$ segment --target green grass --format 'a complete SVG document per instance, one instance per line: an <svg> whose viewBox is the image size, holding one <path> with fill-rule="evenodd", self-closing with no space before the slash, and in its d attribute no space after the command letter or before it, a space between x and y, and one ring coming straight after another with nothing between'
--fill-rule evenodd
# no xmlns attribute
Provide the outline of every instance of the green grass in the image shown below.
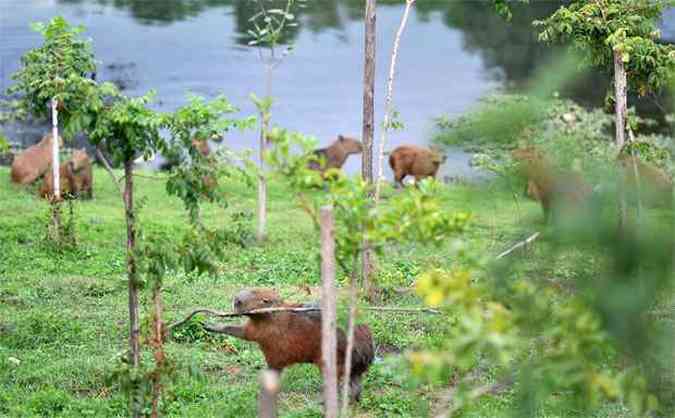
<svg viewBox="0 0 675 418"><path fill-rule="evenodd" d="M125 278L125 229L121 200L113 183L103 170L95 170L95 199L76 204L78 245L74 250L58 252L45 241L48 204L25 191L10 185L7 169L1 168L0 179L0 416L19 417L103 417L126 416L126 396L109 378L127 345L127 294ZM290 193L277 183L271 183L269 213L269 241L263 246L227 247L217 275L200 276L177 274L166 277L164 299L167 322L180 317L199 305L228 311L232 295L245 287L274 286L288 299L301 301L316 298L319 278L318 236L307 216L298 208ZM256 345L229 338L186 333L180 338L167 344L166 350L178 370L175 381L168 383L164 406L168 417L255 417L258 374L265 362ZM357 417L423 417L439 409L440 387L415 385L397 359L399 352L442 345L450 321L442 317L418 314L407 315L362 311L359 319L372 327L381 358L367 374L363 400L352 412ZM475 219L464 237L471 247L492 256L541 227L542 213L533 201L517 201L503 189L465 185L447 185L441 197L448 211L470 211ZM390 249L378 262L378 282L383 288L381 304L389 306L422 306L416 295L399 291L413 285L416 275L428 267L449 267L455 263L449 244L439 249L410 244ZM137 176L137 197L145 201L139 217L145 231L180 232L187 220L179 201L166 195L162 181ZM320 377L316 368L298 365L284 372L279 414L284 417L320 417ZM233 212L255 208L255 191L233 184L228 191L232 197L230 207L205 206L202 217L209 223L225 225ZM513 402L509 393L483 402L465 413L467 417L500 417ZM540 417L590 417L556 402L543 406ZM610 404L596 416L627 416L625 410ZM553 271L560 266L539 267ZM564 268L557 275L564 278ZM305 293L308 285L313 295Z"/></svg>

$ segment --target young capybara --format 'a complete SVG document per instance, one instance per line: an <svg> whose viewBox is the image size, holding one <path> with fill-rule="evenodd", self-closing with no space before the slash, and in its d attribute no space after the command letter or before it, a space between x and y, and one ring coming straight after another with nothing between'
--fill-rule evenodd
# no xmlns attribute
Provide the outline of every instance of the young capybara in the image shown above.
<svg viewBox="0 0 675 418"><path fill-rule="evenodd" d="M662 170L633 156L628 155L621 153L618 158L619 163L622 168L626 186L628 190L632 195L636 195L638 182L636 178L636 170L639 180L639 185L640 199L649 206L672 207L673 203L673 182L670 176Z"/></svg>
<svg viewBox="0 0 675 418"><path fill-rule="evenodd" d="M206 330L225 334L257 343L264 354L268 367L279 372L291 365L302 363L311 363L322 369L321 338L321 315L319 311L303 312L248 313L248 322L243 326L205 326ZM358 402L362 389L361 382L363 374L367 371L374 358L374 347L372 335L367 325L356 325L355 329L350 376L350 398ZM307 307L308 305L288 303L283 301L275 290L268 289L242 290L233 300L235 312L244 314L255 309L279 307ZM338 377L343 376L343 372L347 339L345 333L338 327L337 338Z"/></svg>
<svg viewBox="0 0 675 418"><path fill-rule="evenodd" d="M447 156L435 148L426 148L413 145L403 145L396 148L390 153L389 160L389 165L394 173L395 185L402 187L404 178L409 175L414 176L416 183L425 178L430 177L435 177L441 164L445 163Z"/></svg>
<svg viewBox="0 0 675 418"><path fill-rule="evenodd" d="M341 169L349 155L362 153L363 149L363 144L358 140L338 134L338 138L329 146L325 148L321 148L313 151L314 158L309 162L308 166L310 169L319 171L323 174L328 170L332 168Z"/></svg>
<svg viewBox="0 0 675 418"><path fill-rule="evenodd" d="M23 185L31 184L43 176L49 167L52 159L52 145L53 143L51 134L47 134L42 138L40 142L32 146L15 156L11 168L11 181L18 184ZM62 139L59 137L59 143L62 144Z"/></svg>
<svg viewBox="0 0 675 418"><path fill-rule="evenodd" d="M85 149L74 151L70 159L60 166L60 192L63 197L73 198L80 197L90 199L93 197L93 174L91 161L88 156ZM53 194L53 176L50 163L50 168L44 176L42 185L39 191L40 196L46 198L51 198Z"/></svg>
<svg viewBox="0 0 675 418"><path fill-rule="evenodd" d="M527 194L541 203L546 223L551 222L562 206L577 207L590 196L592 189L579 174L572 171L556 170L541 152L531 146L526 148L519 148L512 151L512 156L518 163L520 173L525 177L528 183Z"/></svg>

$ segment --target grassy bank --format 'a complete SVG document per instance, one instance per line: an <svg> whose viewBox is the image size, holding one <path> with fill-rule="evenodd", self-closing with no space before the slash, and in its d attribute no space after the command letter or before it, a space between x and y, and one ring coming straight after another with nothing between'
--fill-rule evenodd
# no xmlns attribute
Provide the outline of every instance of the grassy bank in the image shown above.
<svg viewBox="0 0 675 418"><path fill-rule="evenodd" d="M127 294L125 278L125 233L122 203L112 182L104 171L96 169L94 200L76 204L78 245L74 250L59 252L45 242L48 205L25 191L9 185L7 168L0 169L0 416L94 416L99 417L126 416L127 403L124 394L108 379L127 345ZM165 311L169 322L199 305L228 311L232 295L244 287L273 286L291 300L305 301L316 297L319 277L318 236L307 216L297 207L289 192L275 182L270 189L269 242L262 246L228 246L217 274L205 276L173 275L165 280ZM174 381L168 385L165 404L168 417L254 417L256 412L257 376L265 361L255 345L224 337L207 335L196 328L188 328L167 344L167 352L178 368ZM445 330L453 324L442 316L361 311L360 320L373 328L379 359L366 377L362 403L354 408L355 417L414 416L428 416L442 406L437 401L442 388L417 384L395 360L401 352L443 344ZM541 211L534 202L517 199L503 187L454 185L445 186L442 199L448 211L471 211L474 220L463 238L479 253L491 257L543 226ZM401 290L411 287L418 273L430 267L448 267L454 264L450 241L442 248L404 246L390 249L379 262L378 282L383 288L380 306L422 306L414 293ZM145 231L179 232L187 223L179 201L166 195L163 181L138 176L138 197L145 202L139 216ZM296 366L284 372L280 406L283 417L321 417L319 398L321 381L318 371L310 366ZM233 184L231 204L227 209L207 205L202 216L208 223L231 224L231 215L255 208L255 192ZM565 395L541 408L541 417L629 416L619 405L607 405L597 416L574 410L565 403ZM465 415L475 417L500 417L513 401L510 392L486 401ZM563 265L537 265L537 246L530 250L528 270L553 271L557 280L566 280Z"/></svg>

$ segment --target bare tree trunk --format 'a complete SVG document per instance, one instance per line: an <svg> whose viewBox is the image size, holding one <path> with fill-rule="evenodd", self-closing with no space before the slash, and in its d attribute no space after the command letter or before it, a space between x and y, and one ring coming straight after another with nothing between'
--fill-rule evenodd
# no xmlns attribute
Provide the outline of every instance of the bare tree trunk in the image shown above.
<svg viewBox="0 0 675 418"><path fill-rule="evenodd" d="M321 266L322 288L321 308L322 328L321 346L322 358L322 367L324 386L324 417L329 418L338 418L337 373L337 335L336 312L336 293L335 276L336 272L334 226L333 209L329 206L321 207L320 214L321 238Z"/></svg>
<svg viewBox="0 0 675 418"><path fill-rule="evenodd" d="M265 165L264 160L267 142L270 118L270 109L260 109L260 117L261 119L259 145L259 168L260 172L258 182L258 205L257 209L258 215L257 242L261 243L265 241L267 237L267 180L265 174ZM266 63L266 99L271 98L271 90L273 63Z"/></svg>
<svg viewBox="0 0 675 418"><path fill-rule="evenodd" d="M257 207L258 217L257 240L260 244L265 241L267 236L266 232L267 214L267 182L264 171L265 169L264 158L266 143L266 129L264 120L261 123L261 130L259 142L259 166L260 172L258 180L258 203ZM263 119L266 117L261 112L261 116Z"/></svg>
<svg viewBox="0 0 675 418"><path fill-rule="evenodd" d="M621 151L625 143L626 122L627 110L627 77L623 60L622 61L621 52L614 50L614 73L615 95L615 123L616 127L615 136L615 142L619 151ZM626 199L623 179L620 174L617 180L619 183L618 188L619 230L619 234L622 235L625 228L625 224L627 220L627 214Z"/></svg>
<svg viewBox="0 0 675 418"><path fill-rule="evenodd" d="M58 102L55 98L51 100L52 124L52 159L51 159L53 194L51 197L52 221L51 228L51 238L58 243L61 239L61 226L60 199L61 195L60 184L60 164L59 151L60 145L59 140L58 117Z"/></svg>
<svg viewBox="0 0 675 418"><path fill-rule="evenodd" d="M362 138L363 142L362 165L362 178L371 185L373 181L373 149L374 127L374 98L376 46L376 0L366 0L365 17L365 44L364 77L363 118L363 127ZM367 242L364 241L362 259L363 285L366 290L370 290L370 277L371 273L374 269L373 262L373 254Z"/></svg>
<svg viewBox="0 0 675 418"><path fill-rule="evenodd" d="M137 278L137 272L135 256L136 242L136 237L135 218L133 200L133 160L129 159L124 162L125 181L124 198L125 210L125 214L127 225L127 265L128 287L129 325L129 362L130 366L136 369L140 366L140 333L139 310L139 292ZM132 417L136 418L141 416L141 400L138 395L137 390L133 390L130 395L130 410Z"/></svg>
<svg viewBox="0 0 675 418"><path fill-rule="evenodd" d="M261 372L260 379L261 389L259 399L259 409L258 414L259 418L276 418L277 416L276 404L277 396L280 389L279 374L276 370L266 369Z"/></svg>
<svg viewBox="0 0 675 418"><path fill-rule="evenodd" d="M393 115L393 84L394 80L400 41L408 19L410 11L416 0L406 0L406 5L402 19L395 37L390 63L390 67L385 100L385 112L381 137L379 146L378 161L378 173L376 182L375 197L375 204L379 203L381 188L381 184L384 180L384 155L387 138L387 134L390 128L391 123L391 119Z"/></svg>
<svg viewBox="0 0 675 418"><path fill-rule="evenodd" d="M342 404L340 418L348 418L348 408L350 400L350 375L352 360L352 354L354 343L354 333L357 311L356 307L357 301L357 271L358 255L355 255L351 276L350 285L350 305L347 335L347 345L345 351L345 357L344 361L342 383L343 383L342 392Z"/></svg>
<svg viewBox="0 0 675 418"><path fill-rule="evenodd" d="M153 307L152 324L152 345L154 353L155 365L155 369L152 375L152 403L151 418L159 418L159 403L161 398L162 384L161 380L165 361L165 356L163 348L162 295L162 289L161 278L156 277L153 285L152 294Z"/></svg>
<svg viewBox="0 0 675 418"><path fill-rule="evenodd" d="M61 193L60 186L60 170L59 147L58 112L58 102L56 99L52 99L51 103L52 117L52 161L53 195L54 201L59 201Z"/></svg>

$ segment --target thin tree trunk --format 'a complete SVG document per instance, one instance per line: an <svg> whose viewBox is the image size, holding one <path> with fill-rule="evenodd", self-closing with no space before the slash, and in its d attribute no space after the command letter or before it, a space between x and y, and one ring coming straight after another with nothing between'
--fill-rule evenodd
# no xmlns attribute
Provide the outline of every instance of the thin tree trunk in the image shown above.
<svg viewBox="0 0 675 418"><path fill-rule="evenodd" d="M129 325L129 363L132 368L137 369L140 365L140 333L139 310L139 292L137 280L137 272L135 256L136 233L134 207L133 202L133 160L130 159L124 162L125 181L124 198L125 210L125 214L127 225L127 265L128 287ZM141 416L141 400L138 395L137 390L133 390L130 395L130 410L132 417L136 418Z"/></svg>
<svg viewBox="0 0 675 418"><path fill-rule="evenodd" d="M385 112L381 137L379 146L378 161L378 173L376 182L375 197L375 204L379 203L381 189L381 185L384 180L384 156L387 139L387 135L390 128L391 120L393 113L393 84L394 80L400 41L403 33L411 10L416 0L406 0L406 5L402 19L395 37L390 63L390 67L385 100Z"/></svg>
<svg viewBox="0 0 675 418"><path fill-rule="evenodd" d="M280 389L279 374L276 370L266 369L261 372L260 377L260 381L261 389L259 399L259 407L258 416L261 418L276 418L277 416L276 404L277 396Z"/></svg>
<svg viewBox="0 0 675 418"><path fill-rule="evenodd" d="M336 272L334 226L333 209L329 206L321 207L320 214L321 236L321 266L322 288L321 308L322 328L321 346L322 358L322 366L324 390L324 417L329 418L337 418L338 414L337 377L337 335L336 312L336 289L335 278Z"/></svg>
<svg viewBox="0 0 675 418"><path fill-rule="evenodd" d="M52 165L53 187L53 195L54 201L59 201L61 193L60 186L60 170L59 147L58 113L58 102L56 99L52 99L51 103L52 117Z"/></svg>
<svg viewBox="0 0 675 418"><path fill-rule="evenodd" d="M626 122L627 110L627 77L623 60L622 61L621 52L614 50L614 73L615 95L615 142L618 150L621 151L625 143ZM620 235L622 235L625 229L625 224L627 220L627 209L625 192L622 175L618 175L617 181L620 182L618 186L618 199L619 221L618 226Z"/></svg>
<svg viewBox="0 0 675 418"><path fill-rule="evenodd" d="M350 304L347 335L347 345L345 351L345 356L342 381L343 385L342 390L342 404L340 418L348 418L348 410L350 399L350 375L352 360L352 354L354 343L354 333L357 311L356 307L357 301L357 282L356 277L357 273L358 255L355 255L351 276L350 285Z"/></svg>
<svg viewBox="0 0 675 418"><path fill-rule="evenodd" d="M270 109L261 109L260 114L261 119L259 145L259 167L260 173L258 181L258 205L257 209L258 215L257 242L261 243L265 241L267 237L267 180L265 174L265 167L264 158L266 149L269 126L271 116ZM269 99L271 95L272 73L273 67L272 63L266 63L266 86L265 90L266 94L265 98Z"/></svg>
<svg viewBox="0 0 675 418"><path fill-rule="evenodd" d="M162 301L162 289L161 278L156 277L152 292L153 311L152 320L152 345L154 353L155 365L155 369L152 376L152 403L151 418L159 418L159 403L161 398L162 384L161 380L165 361L165 355L163 349L163 331L162 312L163 308Z"/></svg>
<svg viewBox="0 0 675 418"><path fill-rule="evenodd" d="M61 239L61 224L60 199L61 195L60 184L60 164L59 151L60 145L59 141L58 118L58 102L55 98L51 100L52 124L52 156L51 160L53 193L51 197L52 221L51 227L52 231L51 235L52 239L58 243Z"/></svg>
<svg viewBox="0 0 675 418"><path fill-rule="evenodd" d="M373 181L373 149L374 127L374 98L376 46L376 0L366 0L365 17L364 88L363 105L363 127L362 138L363 142L362 165L362 178L371 185ZM374 269L373 262L373 254L367 242L364 242L363 247L362 261L363 283L364 288L369 291L370 287L370 277L371 273Z"/></svg>

